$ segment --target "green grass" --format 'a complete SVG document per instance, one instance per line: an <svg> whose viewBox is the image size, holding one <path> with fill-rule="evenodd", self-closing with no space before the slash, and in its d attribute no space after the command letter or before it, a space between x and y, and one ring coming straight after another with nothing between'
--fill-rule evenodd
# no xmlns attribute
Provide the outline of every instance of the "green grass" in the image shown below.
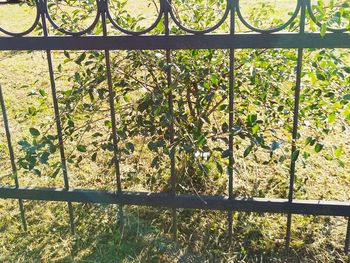
<svg viewBox="0 0 350 263"><path fill-rule="evenodd" d="M227 244L227 214L210 211L178 210L178 241L173 243L171 233L171 215L170 210L138 207L125 207L125 229L121 232L119 228L117 206L82 204L74 204L76 234L72 235L69 230L67 203L25 201L26 217L28 221L28 232L22 232L17 201L13 200L0 200L0 262L348 262L349 258L342 253L347 221L343 218L303 216L293 216L291 252L289 256L284 253L284 245L286 216L249 213L234 213L234 243L230 248ZM29 94L43 88L50 95L50 89L45 52L1 52L0 57L0 82L4 90L16 156L20 153L16 142L24 137L29 137L29 127L41 125L52 120L53 112L50 96L41 102ZM295 187L300 187L297 193L298 198L350 200L350 167L342 168L336 163L326 161L320 156L314 155L305 168L298 162L298 171L300 175ZM271 189L271 184L279 185L279 181L288 182L287 168L276 165L265 166L256 164L254 160L247 158L238 164L242 173L237 175L235 182L235 188L246 196L259 195L275 196L281 189ZM100 166L95 166L87 162L84 169L69 166L71 187L102 188L114 189L113 169L107 171L102 162ZM19 8L15 6L0 6L0 25L6 20L6 27L16 29L25 29L20 25L29 25L32 21L26 12L16 20L11 19L14 13L18 14ZM0 184L13 184L13 179L9 176L10 168L2 120L0 118ZM19 177L21 186L64 186L61 174L55 178L44 176L40 177L20 172ZM336 134L327 143L342 142L347 155L345 161L348 165L350 161L348 142L349 131ZM29 118L26 113L31 105L41 110L35 117ZM61 52L54 52L55 71L64 57ZM72 83L64 79L57 79L57 89L64 89ZM128 184L130 190L145 190L142 183L136 184L132 182ZM73 65L67 65L63 71L68 74L75 69ZM142 161L140 166L150 161L151 158L146 156ZM309 134L308 128L302 128L303 135ZM125 175L131 167L127 166L123 170ZM145 180L142 174L138 180ZM129 8L137 8L132 3Z"/></svg>

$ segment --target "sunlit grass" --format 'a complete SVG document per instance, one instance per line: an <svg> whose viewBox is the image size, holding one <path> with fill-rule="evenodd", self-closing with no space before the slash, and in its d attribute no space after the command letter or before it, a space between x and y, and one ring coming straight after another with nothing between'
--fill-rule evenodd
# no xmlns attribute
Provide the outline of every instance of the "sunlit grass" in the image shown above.
<svg viewBox="0 0 350 263"><path fill-rule="evenodd" d="M347 262L347 257L342 252L345 236L346 220L342 218L293 216L292 251L290 255L284 255L284 246L286 215L261 215L253 213L234 213L234 244L230 249L227 245L227 213L201 211L179 210L179 223L178 242L173 242L171 235L171 218L169 210L131 207L125 207L126 227L122 234L118 228L117 219L118 210L116 206L81 204L74 204L75 221L77 228L77 234L73 236L69 231L67 207L65 203L25 201L25 207L29 230L26 234L21 230L18 206L16 200L0 200L0 262L203 262L234 261L243 262L297 262L298 258L303 258L304 262ZM40 115L29 119L25 117L29 106L43 107L34 97L27 95L43 87L50 95L50 86L45 52L1 52L0 57L0 82L3 88L9 115L10 124L17 156L18 150L17 141L24 136L28 136L28 129L33 125L38 125L52 120L53 114L52 106ZM296 185L301 187L295 196L302 198L316 199L322 196L327 199L349 200L349 168L342 169L337 164L325 162L323 157L315 155L307 165L306 171L299 162L298 170L301 174ZM236 178L235 187L248 195L265 195L269 184L284 181L288 182L288 172L280 167L265 167L247 159L242 162L243 172ZM2 5L0 9L0 24L6 28L20 31L26 29L32 22L33 9L20 7L16 5ZM113 172L101 178L97 167L83 169L71 168L73 186L102 188L114 186ZM27 175L20 172L19 177L21 185L54 186L63 187L62 174L56 177ZM0 118L0 166L6 176L10 171L10 165L3 162L8 159L2 121ZM329 139L329 143L340 141L347 145L349 133L339 133ZM55 72L64 57L62 52L53 52ZM62 89L72 84L64 80L57 79L57 88ZM128 10L137 9L137 13L143 12L135 2L127 4ZM129 190L142 189L141 184L130 184ZM13 179L7 176L0 183L13 184ZM350 156L346 155L345 163L349 163ZM68 66L65 73L75 69ZM303 135L307 135L307 129L302 129ZM47 97L47 103L51 105L51 98ZM306 177L308 182L301 185ZM272 189L279 193L282 189ZM145 20L148 24L151 19Z"/></svg>

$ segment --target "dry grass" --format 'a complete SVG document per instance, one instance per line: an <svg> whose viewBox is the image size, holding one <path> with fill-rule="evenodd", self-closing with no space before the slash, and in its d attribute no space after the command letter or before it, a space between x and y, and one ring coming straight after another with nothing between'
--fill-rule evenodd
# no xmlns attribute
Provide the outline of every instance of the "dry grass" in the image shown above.
<svg viewBox="0 0 350 263"><path fill-rule="evenodd" d="M179 210L179 234L178 242L172 242L170 233L171 221L170 212L164 209L125 207L126 227L122 235L118 229L117 219L118 209L114 206L83 204L74 204L74 210L77 234L73 236L69 231L66 203L25 201L25 206L29 229L26 234L21 230L17 202L13 200L0 200L0 262L349 262L349 258L342 253L345 236L346 220L342 218L303 216L293 216L292 235L292 253L286 256L283 249L284 244L286 216L282 215L265 215L250 213L234 213L234 243L232 247L227 246L227 225L226 214L216 212ZM19 155L19 149L15 142L24 137L29 137L29 127L38 126L52 120L53 114L50 97L40 103L32 96L27 95L42 88L50 95L50 90L45 53L3 52L0 55L0 82L4 90L15 148L15 155ZM350 200L350 188L349 165L343 168L315 154L305 168L298 162L298 184L302 188L296 193L299 198ZM248 158L239 163L241 173L237 175L235 187L248 195L259 195L276 196L282 189L271 189L271 184L281 185L281 181L288 183L288 168L277 165L265 166L257 164ZM87 163L83 170L69 166L72 186L77 187L113 188L113 169L101 175L101 168ZM23 29L31 23L31 8L21 14L17 5L0 6L0 24L12 29ZM0 159L1 163L0 184L14 184L9 176L2 176L11 173L2 120L0 118ZM63 186L62 178L41 177L20 173L19 177L21 186ZM350 164L348 143L349 131L335 134L329 140L329 145L336 141L343 142L346 153L345 163ZM26 114L30 105L42 109L34 118L28 118ZM55 69L63 58L62 53L54 53ZM72 84L64 80L57 80L58 90ZM134 189L142 189L142 185L130 185ZM20 15L19 19L13 22L13 14ZM65 71L75 70L72 65L68 65ZM308 134L307 128L302 126L302 132ZM136 8L135 4L130 4L129 9ZM128 173L128 167L124 167L124 172Z"/></svg>

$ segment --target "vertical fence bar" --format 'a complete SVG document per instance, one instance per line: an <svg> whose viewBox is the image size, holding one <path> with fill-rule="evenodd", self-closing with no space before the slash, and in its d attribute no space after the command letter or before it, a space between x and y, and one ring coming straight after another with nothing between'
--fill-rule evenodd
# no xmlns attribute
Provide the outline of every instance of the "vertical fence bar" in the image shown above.
<svg viewBox="0 0 350 263"><path fill-rule="evenodd" d="M119 157L118 138L116 125L115 108L114 103L115 93L113 89L113 83L111 73L110 53L109 50L105 50L105 58L107 78L109 95L109 102L111 118L112 126L112 137L114 148L114 164L115 168L116 186L116 190L117 194L122 192L121 183L120 166L119 161ZM100 5L101 16L102 18L103 36L107 36L108 33L107 30L106 14L107 2L103 0L101 0ZM119 208L120 216L121 229L123 229L124 225L123 207L121 204Z"/></svg>
<svg viewBox="0 0 350 263"><path fill-rule="evenodd" d="M293 196L295 176L297 149L296 143L298 138L298 126L299 116L300 98L301 82L302 66L303 52L303 48L298 48L297 64L296 75L296 81L294 99L293 123L292 140L291 162L290 171L290 177L289 188L288 201L291 202L293 201ZM300 30L299 34L303 34L305 30L306 3L307 0L300 0L301 7ZM290 212L287 216L286 244L286 251L289 251L291 234L292 215Z"/></svg>
<svg viewBox="0 0 350 263"><path fill-rule="evenodd" d="M345 240L345 244L344 251L346 254L349 253L350 241L350 216L348 219L347 227L347 231Z"/></svg>
<svg viewBox="0 0 350 263"><path fill-rule="evenodd" d="M167 86L169 91L168 100L169 107L170 123L169 127L170 139L171 148L170 153L170 159L171 165L170 169L171 175L171 193L174 197L176 194L176 183L175 158L175 151L174 140L175 136L174 123L173 100L172 85L172 73L170 63L171 65L171 50L166 48L166 62L168 66L166 74L167 74ZM169 22L169 13L171 9L171 0L165 0L164 3L165 12L164 13L164 19L165 35L170 35ZM176 240L177 234L177 213L176 208L172 208L172 230L174 239Z"/></svg>
<svg viewBox="0 0 350 263"><path fill-rule="evenodd" d="M46 50L49 74L53 104L54 108L55 119L58 137L59 147L61 161L62 171L63 169L64 189L69 191L69 186L68 173L63 141L62 128L61 122L56 91L56 87L51 52L50 50ZM41 18L44 37L48 37L48 30L46 22L46 4L44 0L39 0L39 4L41 5ZM75 233L74 218L72 203L68 201L68 209L70 221L70 228L73 235Z"/></svg>
<svg viewBox="0 0 350 263"><path fill-rule="evenodd" d="M2 87L0 83L0 101L3 119L5 130L7 141L8 148L11 162L12 173L14 178L15 186L17 188L19 188L19 183L17 169L15 161L14 153L12 145L11 137L8 118L2 90ZM23 230L27 232L27 223L26 223L24 207L22 199L18 199L19 206L22 224Z"/></svg>
<svg viewBox="0 0 350 263"><path fill-rule="evenodd" d="M234 120L234 90L235 78L234 74L235 58L235 50L230 48L229 53L229 61L230 59L229 68L229 153L230 151L229 160L228 172L229 178L229 197L230 199L234 198L233 191L233 168L234 162L233 149L234 137L232 132ZM235 0L230 0L226 3L231 5L230 28L230 34L233 35L235 34ZM229 235L229 243L232 244L233 238L233 211L228 211Z"/></svg>

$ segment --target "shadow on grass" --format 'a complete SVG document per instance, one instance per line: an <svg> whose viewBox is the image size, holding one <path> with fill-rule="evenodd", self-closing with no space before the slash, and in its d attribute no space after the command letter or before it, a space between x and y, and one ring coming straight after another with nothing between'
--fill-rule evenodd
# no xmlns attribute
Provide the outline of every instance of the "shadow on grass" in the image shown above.
<svg viewBox="0 0 350 263"><path fill-rule="evenodd" d="M162 222L166 213L157 209L150 209L145 213L143 208L125 207L125 227L122 233L117 223L117 206L112 206L81 204L75 204L74 209L76 232L74 236L70 234L67 210L67 205L63 203L26 202L26 213L29 229L26 234L20 229L19 218L14 201L9 201L5 206L8 211L13 211L13 214L2 214L0 226L1 231L0 252L0 262L178 262L178 250L170 235L163 231L168 228L167 222ZM147 220L141 219L141 216L153 216Z"/></svg>
<svg viewBox="0 0 350 263"><path fill-rule="evenodd" d="M121 232L118 226L118 210L117 206L107 205L74 204L76 233L73 237L69 230L67 204L63 203L25 202L29 229L26 234L21 231L16 200L0 202L0 262L152 262L290 262L323 262L328 259L332 262L346 262L346 258L330 252L332 248L326 249L322 252L319 247L312 252L313 243L293 243L293 251L288 257L284 251L284 240L285 230L283 226L284 215L272 217L250 213L244 213L236 214L234 218L234 242L230 248L228 243L227 232L227 222L225 213L209 211L178 210L178 241L174 242L171 235L171 212L165 209L134 207L124 207L125 221L125 229Z"/></svg>

